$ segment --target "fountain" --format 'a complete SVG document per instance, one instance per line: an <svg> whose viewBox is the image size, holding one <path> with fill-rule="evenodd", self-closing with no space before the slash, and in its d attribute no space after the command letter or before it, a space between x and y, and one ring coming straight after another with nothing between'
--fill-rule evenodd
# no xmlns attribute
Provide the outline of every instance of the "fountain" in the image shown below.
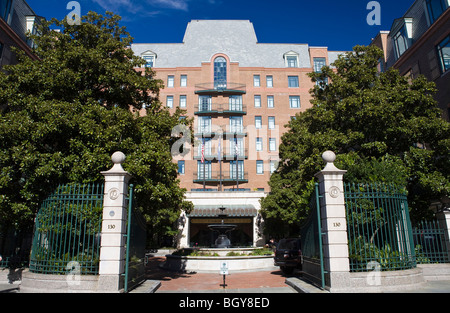
<svg viewBox="0 0 450 313"><path fill-rule="evenodd" d="M230 248L231 246L231 242L226 233L228 233L234 230L237 226L238 225L230 224L225 224L223 219L222 218L221 224L212 224L208 225L208 228L213 231L219 233L219 237L215 240L215 244L214 247L217 248Z"/></svg>
<svg viewBox="0 0 450 313"><path fill-rule="evenodd" d="M222 212L217 216L222 219L220 224L209 224L208 227L212 232L219 232L218 238L216 239L212 248L194 248L195 251L206 254L193 256L166 255L166 260L162 267L171 270L191 272L203 271L210 272L217 272L223 261L227 262L230 270L237 271L241 270L266 269L273 267L273 254L253 255L251 254L261 248L254 247L242 248L232 248L232 243L227 234L236 229L238 225L224 223L224 219L228 216L224 212L225 208L219 208ZM229 253L233 253L232 256L228 256Z"/></svg>

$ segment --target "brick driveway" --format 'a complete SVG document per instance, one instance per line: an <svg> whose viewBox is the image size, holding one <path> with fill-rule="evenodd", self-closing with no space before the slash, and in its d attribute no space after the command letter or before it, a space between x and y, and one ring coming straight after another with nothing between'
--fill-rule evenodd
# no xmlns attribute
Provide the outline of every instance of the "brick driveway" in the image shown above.
<svg viewBox="0 0 450 313"><path fill-rule="evenodd" d="M147 270L147 279L160 281L161 285L158 291L164 292L187 292L195 290L219 290L224 288L220 285L223 283L223 276L218 273L182 273L164 270L158 267L158 264L165 261L165 257L154 257L149 259ZM274 270L242 272L231 272L226 278L227 289L243 289L266 288L273 288L288 287L285 283L285 277L279 269Z"/></svg>

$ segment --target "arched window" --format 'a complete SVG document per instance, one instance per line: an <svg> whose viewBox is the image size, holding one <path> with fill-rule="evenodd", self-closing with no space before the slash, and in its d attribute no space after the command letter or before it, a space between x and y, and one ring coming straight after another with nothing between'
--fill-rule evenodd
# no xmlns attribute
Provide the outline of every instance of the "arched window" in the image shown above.
<svg viewBox="0 0 450 313"><path fill-rule="evenodd" d="M216 57L214 61L214 87L217 88L226 88L227 84L227 62L225 58L223 57Z"/></svg>

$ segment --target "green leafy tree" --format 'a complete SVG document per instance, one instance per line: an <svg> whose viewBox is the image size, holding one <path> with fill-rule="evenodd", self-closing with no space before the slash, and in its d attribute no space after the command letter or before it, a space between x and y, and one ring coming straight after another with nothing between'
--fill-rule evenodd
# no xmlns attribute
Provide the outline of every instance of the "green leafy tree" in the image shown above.
<svg viewBox="0 0 450 313"><path fill-rule="evenodd" d="M270 179L271 193L262 202L262 212L266 220L266 233L274 234L281 229L279 225L292 225L288 232L295 233L299 223L303 221L308 210L308 200L313 188L314 174L322 169L323 165L321 154L328 149L337 153L336 166L348 170L345 180L350 181L392 182L407 187L412 219L419 219L429 214L430 203L450 194L450 128L448 122L444 121L433 97L435 91L435 84L426 80L423 75L413 80L400 76L397 70L391 69L383 73L378 73L377 69L378 61L383 55L381 50L375 47L356 46L353 51L342 55L334 62L333 67L323 67L321 73L310 73L312 80L319 83L311 90L313 107L298 115L288 125L289 130L283 135L280 147L280 166Z"/></svg>
<svg viewBox="0 0 450 313"><path fill-rule="evenodd" d="M179 188L176 165L172 161L170 149L176 138L171 136L172 128L178 124L181 111L171 114L158 100L159 91L163 84L149 67L142 73L134 69L146 62L132 52L129 46L132 40L125 28L119 25L120 17L108 12L103 16L90 11L82 20L81 25L70 25L65 21L52 20L43 23L39 30L39 35L31 37L36 46L34 52L40 58L35 62L17 50L19 64L5 67L5 73L0 73L0 221L5 225L15 225L20 228L30 226L42 200L60 183L98 181L103 179L100 172L109 169L112 165L110 157L113 152L121 151L128 155L123 167L131 173L138 205L146 217L151 234L172 235L176 232L175 223L182 209L190 210L191 204L183 200L185 190Z"/></svg>

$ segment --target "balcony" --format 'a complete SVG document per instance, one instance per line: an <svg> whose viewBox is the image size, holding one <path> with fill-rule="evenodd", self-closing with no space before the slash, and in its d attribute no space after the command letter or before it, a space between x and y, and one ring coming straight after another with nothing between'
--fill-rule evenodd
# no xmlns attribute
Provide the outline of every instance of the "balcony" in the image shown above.
<svg viewBox="0 0 450 313"><path fill-rule="evenodd" d="M235 160L236 156L233 151L223 151L221 156L221 160L224 161L231 161ZM209 161L218 160L218 156L217 152L213 154L210 151L206 151L204 156L205 160ZM238 159L241 160L248 159L248 148L244 148L246 149L240 149L238 155ZM201 152L195 152L194 155L194 160L201 160Z"/></svg>
<svg viewBox="0 0 450 313"><path fill-rule="evenodd" d="M199 84L195 85L195 93L198 94L216 95L220 95L227 94L225 95L246 94L246 85L238 83L216 83L207 83Z"/></svg>
<svg viewBox="0 0 450 313"><path fill-rule="evenodd" d="M227 139L237 137L246 137L247 135L246 129L242 126L219 125L214 125L211 127L201 127L197 128L198 131L193 135L196 137L203 137L208 138L222 135L223 136Z"/></svg>
<svg viewBox="0 0 450 313"><path fill-rule="evenodd" d="M195 110L194 114L197 115L205 115L220 114L245 115L247 114L246 110L246 106L241 104L218 104L212 103L214 104L199 104L195 106Z"/></svg>
<svg viewBox="0 0 450 313"><path fill-rule="evenodd" d="M248 172L239 172L238 175L238 179L236 176L236 172L234 171L222 171L222 183L234 183L237 181L240 183L248 183ZM218 171L211 171L213 172L206 171L205 176L204 178L203 176L203 172L194 172L194 183L203 183L204 181L207 183L219 183L220 181L220 172Z"/></svg>

